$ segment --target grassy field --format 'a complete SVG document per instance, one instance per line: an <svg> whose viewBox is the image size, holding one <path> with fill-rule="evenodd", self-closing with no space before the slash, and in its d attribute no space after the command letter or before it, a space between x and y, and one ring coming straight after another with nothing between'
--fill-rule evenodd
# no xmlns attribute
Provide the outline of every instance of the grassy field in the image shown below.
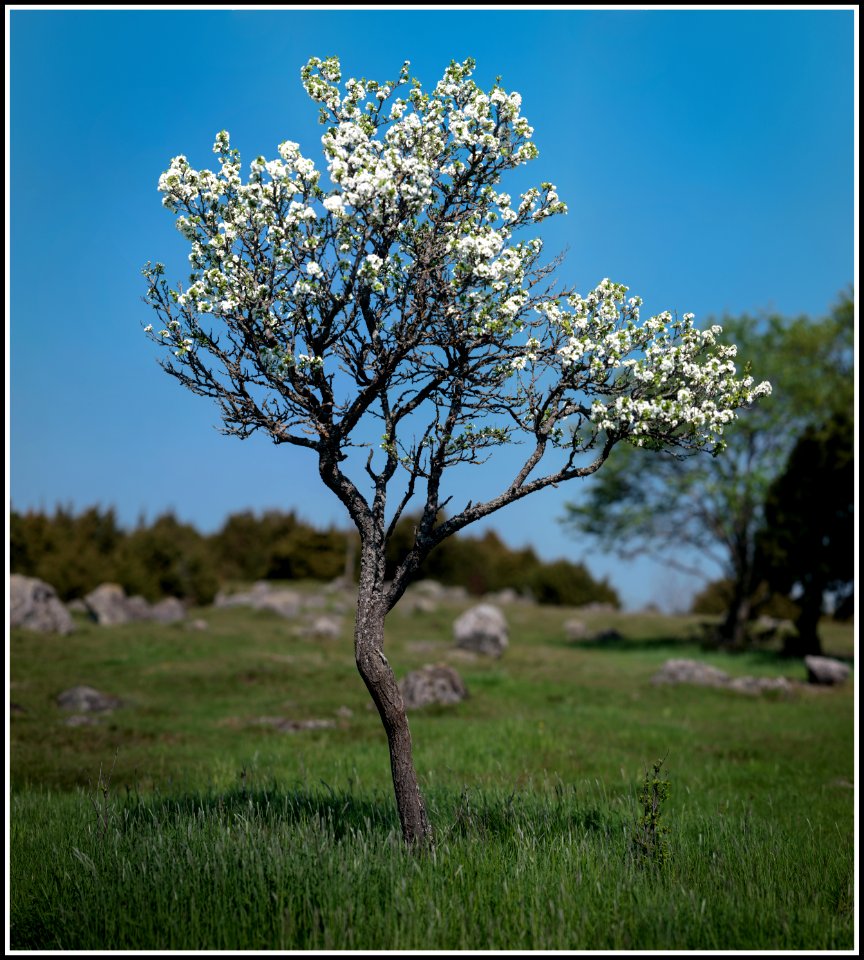
<svg viewBox="0 0 864 960"><path fill-rule="evenodd" d="M803 665L767 650L732 656L700 650L694 618L594 613L517 604L506 607L512 645L498 662L453 650L450 625L464 604L425 614L395 611L388 620L387 651L398 677L423 663L448 662L460 670L471 696L458 706L428 708L410 715L416 761L436 834L435 852L416 857L402 849L392 796L385 736L354 665L348 618L341 639L306 640L275 614L238 608L196 611L208 629L142 623L105 629L84 623L67 639L13 631L11 642L11 734L10 936L12 949L260 949L852 950L854 919L853 853L854 685L836 689L801 688L793 697L752 697L721 689L655 686L650 678L669 656L698 657L736 675L806 677ZM671 791L662 808L671 857L663 866L640 861L632 851L640 782L659 756ZM70 727L54 698L74 684L87 684L122 700L124 705L91 724ZM575 645L564 640L563 622L576 614L592 629L615 627L624 637L615 643ZM822 629L827 653L852 658L853 628L829 623ZM319 729L279 730L279 721L328 721Z"/></svg>

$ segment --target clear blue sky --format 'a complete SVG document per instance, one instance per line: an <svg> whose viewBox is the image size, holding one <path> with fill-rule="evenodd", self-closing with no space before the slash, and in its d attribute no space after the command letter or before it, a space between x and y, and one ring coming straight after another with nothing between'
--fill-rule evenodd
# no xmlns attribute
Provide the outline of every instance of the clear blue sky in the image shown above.
<svg viewBox="0 0 864 960"><path fill-rule="evenodd" d="M228 513L247 508L293 508L312 522L347 524L341 505L321 485L308 454L255 439L241 442L216 433L216 409L163 374L140 326L150 321L140 269L148 259L166 262L171 279L186 279L186 249L156 191L158 176L178 152L198 166L212 165L212 136L227 127L247 162L260 152L274 158L279 141L297 139L306 155L320 157L318 114L299 84L299 69L310 56L340 55L344 75L391 79L406 58L425 86L433 86L451 59L476 58L478 83L488 87L499 74L506 89L519 91L541 155L525 172L530 182L553 181L571 210L544 234L547 250L570 249L561 276L584 291L607 275L643 297L648 311L696 312L697 321L765 310L822 316L854 278L853 10L705 11L411 11L73 11L21 9L10 12L10 322L10 501L15 510L112 505L125 525L170 509L205 532L216 529ZM557 524L565 501L580 496L576 484L527 498L486 521L514 545L532 544L541 556L584 560L594 575L608 577L628 605L687 606L693 584L645 561L624 564L607 555L589 554Z"/></svg>

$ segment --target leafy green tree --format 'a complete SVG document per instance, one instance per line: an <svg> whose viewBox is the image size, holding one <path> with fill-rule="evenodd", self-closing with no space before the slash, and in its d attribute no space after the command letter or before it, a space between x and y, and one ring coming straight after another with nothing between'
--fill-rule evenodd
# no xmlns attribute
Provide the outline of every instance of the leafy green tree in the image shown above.
<svg viewBox="0 0 864 960"><path fill-rule="evenodd" d="M116 559L116 577L129 594L139 594L154 602L165 596L175 596L202 604L211 603L218 589L218 578L213 560L205 539L193 526L179 522L173 514L167 513L159 517L149 526L142 524L124 539Z"/></svg>
<svg viewBox="0 0 864 960"><path fill-rule="evenodd" d="M791 657L822 653L818 630L826 592L832 592L838 605L851 595L854 582L854 423L850 412L836 412L825 424L809 426L795 444L784 471L769 488L765 504L764 525L757 539L762 571L774 589L787 594L796 589L799 613L796 619L796 634L786 638L784 652Z"/></svg>
<svg viewBox="0 0 864 960"><path fill-rule="evenodd" d="M651 554L672 568L705 577L707 566L717 568L731 587L718 639L733 648L747 643L747 624L771 595L761 587L756 567L756 536L763 523L765 501L771 484L781 472L795 440L808 425L821 420L836 408L851 410L853 386L853 302L850 294L845 294L828 317L816 323L802 317L790 321L774 314L759 320L748 317L723 320L724 336L738 345L738 359L754 364L772 382L772 396L741 413L722 455L711 458L681 455L672 451L653 456L628 444L619 445L605 467L588 485L584 500L567 505L564 521L575 531L593 538L601 549L627 558ZM683 558L698 555L697 566Z"/></svg>
<svg viewBox="0 0 864 960"><path fill-rule="evenodd" d="M116 554L126 535L118 526L114 510L91 506L76 516L71 508L58 507L52 516L31 512L22 515L13 511L10 516L10 567L12 571L39 578L52 585L61 599L68 600L82 596L103 582L114 579Z"/></svg>

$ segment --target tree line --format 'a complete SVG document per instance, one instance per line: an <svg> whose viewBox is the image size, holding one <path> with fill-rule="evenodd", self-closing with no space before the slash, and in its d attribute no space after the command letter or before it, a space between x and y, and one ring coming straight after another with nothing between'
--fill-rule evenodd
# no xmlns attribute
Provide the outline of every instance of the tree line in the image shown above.
<svg viewBox="0 0 864 960"><path fill-rule="evenodd" d="M234 512L214 534L203 534L168 511L150 522L141 519L132 531L120 526L114 508L94 506L76 512L60 505L52 512L10 512L10 571L36 577L50 583L64 601L81 597L104 581L117 582L130 594L139 594L152 601L172 595L197 604L210 604L221 587L258 580L309 580L327 582L341 576L353 581L358 565L359 543L355 532L332 526L321 530L301 519L292 511ZM512 549L492 530L480 536L454 536L443 543L426 558L417 576L464 587L473 596L510 589L543 603L576 606L594 602L620 607L618 594L607 582L594 579L583 564L561 559L549 562L541 560L532 548ZM387 554L386 577L395 571L403 544L411 539L418 518L406 514L397 525Z"/></svg>

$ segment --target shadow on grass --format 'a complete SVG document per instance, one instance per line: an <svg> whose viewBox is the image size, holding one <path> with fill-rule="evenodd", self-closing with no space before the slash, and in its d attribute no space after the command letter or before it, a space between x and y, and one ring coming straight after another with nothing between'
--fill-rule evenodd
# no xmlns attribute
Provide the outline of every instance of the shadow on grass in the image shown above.
<svg viewBox="0 0 864 960"><path fill-rule="evenodd" d="M386 834L400 827L394 804L387 798L370 798L332 789L322 781L322 789L286 788L277 785L246 787L241 785L222 791L191 791L164 795L157 791L146 796L130 795L117 801L116 811L123 822L129 826L179 823L197 818L224 823L232 823L239 820L266 827L282 823L304 825L326 826L337 839L354 830Z"/></svg>
<svg viewBox="0 0 864 960"><path fill-rule="evenodd" d="M692 636L663 636L643 638L626 637L615 630L606 630L593 637L571 641L564 641L562 645L572 649L600 650L624 652L640 652L666 650L680 655L684 652L696 653L705 652L698 639Z"/></svg>
<svg viewBox="0 0 864 960"><path fill-rule="evenodd" d="M625 636L614 630L607 630L593 637L572 641L565 641L561 644L570 649L607 651L627 653L665 652L671 657L682 657L698 659L708 654L726 656L733 660L739 657L746 658L749 664L782 667L801 662L801 657L789 657L777 646L771 647L761 644L737 648L725 647L713 641L704 639L698 635L672 636L666 635L636 638ZM834 659L838 659L854 667L854 657L832 655Z"/></svg>
<svg viewBox="0 0 864 960"><path fill-rule="evenodd" d="M400 837L401 831L394 800L388 793L370 797L334 790L322 782L322 787L285 789L276 784L265 787L235 787L226 791L188 792L169 795L128 796L113 800L109 816L121 830L153 829L171 831L178 826L195 820L226 825L241 822L266 829L285 824L325 831L337 840L356 834ZM562 785L554 795L539 795L530 790L510 793L444 789L426 791L426 801L437 842L461 836L505 841L525 836L559 836L573 830L579 834L599 832L609 837L620 834L625 816L618 804L600 805L584 802Z"/></svg>

